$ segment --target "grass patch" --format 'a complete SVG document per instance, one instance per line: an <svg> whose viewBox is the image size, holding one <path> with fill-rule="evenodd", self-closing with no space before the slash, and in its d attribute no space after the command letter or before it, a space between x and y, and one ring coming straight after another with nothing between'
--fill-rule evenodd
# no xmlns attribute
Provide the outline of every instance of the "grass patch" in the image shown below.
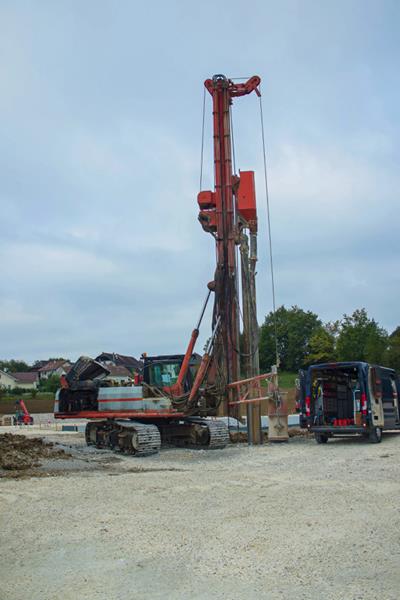
<svg viewBox="0 0 400 600"><path fill-rule="evenodd" d="M291 388L295 387L295 381L297 377L298 379L298 373L294 372L278 371L279 382L279 386L283 388Z"/></svg>
<svg viewBox="0 0 400 600"><path fill-rule="evenodd" d="M18 394L11 394L5 393L0 399L0 403L3 401L11 402L15 402L17 400L22 399L25 401L45 400L54 399L55 394L51 392L37 392L34 396L29 392Z"/></svg>
<svg viewBox="0 0 400 600"><path fill-rule="evenodd" d="M295 381L297 377L298 379L298 373L294 372L280 371L278 369L278 375L279 387L282 388L288 388L290 389L295 387ZM262 380L261 382L261 386L266 387L267 385L266 381Z"/></svg>
<svg viewBox="0 0 400 600"><path fill-rule="evenodd" d="M17 395L13 394L4 394L0 399L0 415L9 414L15 414L15 402L19 399L23 399L30 413L52 413L54 405L54 393L38 392L34 398L31 393L26 393Z"/></svg>

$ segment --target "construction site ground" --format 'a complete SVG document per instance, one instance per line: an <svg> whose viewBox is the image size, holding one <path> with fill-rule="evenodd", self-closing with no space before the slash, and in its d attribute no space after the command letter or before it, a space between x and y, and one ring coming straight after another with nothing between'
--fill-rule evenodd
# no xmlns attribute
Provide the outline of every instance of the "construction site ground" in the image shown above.
<svg viewBox="0 0 400 600"><path fill-rule="evenodd" d="M191 599L267 599L398 600L400 585L400 434L386 434L380 446L359 439L333 440L322 446L305 436L292 437L289 443L254 447L239 443L217 451L164 448L159 455L139 459L85 446L83 433L45 431L34 428L0 428L0 432L22 433L30 438L40 436L55 446L37 446L35 464L19 468L23 455L10 459L0 471L0 600L62 600Z"/></svg>

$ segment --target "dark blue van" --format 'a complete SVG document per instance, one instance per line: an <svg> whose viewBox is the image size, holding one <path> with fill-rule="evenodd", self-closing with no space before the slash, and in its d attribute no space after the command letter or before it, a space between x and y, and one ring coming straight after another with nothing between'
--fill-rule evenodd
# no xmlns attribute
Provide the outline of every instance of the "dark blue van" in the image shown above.
<svg viewBox="0 0 400 600"><path fill-rule="evenodd" d="M300 426L313 432L318 443L326 443L330 437L360 434L368 438L372 443L379 443L382 438L382 430L400 429L399 397L400 393L400 379L394 370L363 362L356 361L352 362L329 363L313 365L299 373L300 401Z"/></svg>

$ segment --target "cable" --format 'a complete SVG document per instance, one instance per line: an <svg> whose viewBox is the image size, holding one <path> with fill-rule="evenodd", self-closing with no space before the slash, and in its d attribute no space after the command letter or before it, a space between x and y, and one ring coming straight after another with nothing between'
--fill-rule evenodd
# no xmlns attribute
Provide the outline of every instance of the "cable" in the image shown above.
<svg viewBox="0 0 400 600"><path fill-rule="evenodd" d="M264 172L265 188L267 208L267 217L269 246L269 253L271 273L271 285L272 291L273 311L276 359L276 367L279 368L278 338L277 329L276 309L275 292L274 269L273 261L272 242L269 198L268 181L267 171L266 152L265 137L263 113L262 102L262 98L260 94L259 98L261 129L263 154ZM275 391L276 395L275 397L277 420L277 428L280 429L283 427L281 420L281 399L278 380L277 382L277 388Z"/></svg>
<svg viewBox="0 0 400 600"><path fill-rule="evenodd" d="M269 196L268 183L265 140L264 125L262 102L262 98L260 94L259 98L260 108L261 129L262 141L263 157L264 171L265 189L267 208L267 222L268 228L269 250L269 254L271 274L271 283L272 293L273 311L275 342L276 364L278 368L279 363L278 342L277 327L276 310L275 291L274 268L273 262L272 241L271 229L270 210Z"/></svg>
<svg viewBox="0 0 400 600"><path fill-rule="evenodd" d="M233 117L232 104L230 107L230 120L231 132L232 148L233 164L234 170L234 174L236 174L236 160L235 147L234 136L233 121Z"/></svg>
<svg viewBox="0 0 400 600"><path fill-rule="evenodd" d="M200 168L200 182L199 191L203 190L202 189L203 169L204 142L205 126L205 109L206 93L206 89L204 86L203 91L203 101L202 122L202 126L201 147Z"/></svg>

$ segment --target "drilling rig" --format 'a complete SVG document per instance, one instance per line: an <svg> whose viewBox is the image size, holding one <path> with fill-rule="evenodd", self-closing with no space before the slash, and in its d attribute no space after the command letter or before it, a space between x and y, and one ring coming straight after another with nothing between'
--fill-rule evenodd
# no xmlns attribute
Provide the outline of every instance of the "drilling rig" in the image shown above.
<svg viewBox="0 0 400 600"><path fill-rule="evenodd" d="M222 75L216 75L203 84L213 100L214 189L198 192L199 224L215 239L216 265L214 279L208 283L207 297L184 355L142 356L143 368L135 377L134 385L126 387L109 387L104 383L108 373L107 366L82 356L63 379L61 388L56 394L55 417L61 419L84 418L89 419L86 429L86 443L102 447L109 447L139 456L158 452L161 442L182 446L213 448L223 448L229 440L229 430L226 422L216 416L239 416L239 406L246 405L249 439L253 443L261 443L260 400L275 398L274 407L279 403L272 374L268 394L263 396L260 381L271 375L259 375L255 274L257 258L257 217L254 175L252 171L233 172L232 157L231 109L234 100L254 92L259 95L260 77L254 76L244 83L236 83ZM197 362L194 349L208 301L214 295L211 334L201 360ZM240 335L240 314L243 322Z"/></svg>
<svg viewBox="0 0 400 600"><path fill-rule="evenodd" d="M226 414L238 417L238 389L228 385L240 380L242 374L249 379L259 374L258 339L255 278L255 271L257 259L257 216L254 171L245 171L235 174L232 167L232 152L231 111L233 99L254 92L259 96L260 77L254 75L245 83L236 84L221 74L205 81L205 86L212 97L213 112L214 168L215 191L199 191L198 202L200 209L199 220L204 230L215 237L217 263L214 280L209 286L215 293L213 317L213 327L219 326L219 332L214 345L213 365L215 374L225 392L222 410ZM261 430L256 422L260 420L259 402L248 408L247 417L254 425L252 442L257 442L256 437L261 435ZM240 341L240 320L241 307L239 295L240 283L242 292L243 322L242 345ZM241 282L238 281L238 260L236 250L239 246L240 252Z"/></svg>

